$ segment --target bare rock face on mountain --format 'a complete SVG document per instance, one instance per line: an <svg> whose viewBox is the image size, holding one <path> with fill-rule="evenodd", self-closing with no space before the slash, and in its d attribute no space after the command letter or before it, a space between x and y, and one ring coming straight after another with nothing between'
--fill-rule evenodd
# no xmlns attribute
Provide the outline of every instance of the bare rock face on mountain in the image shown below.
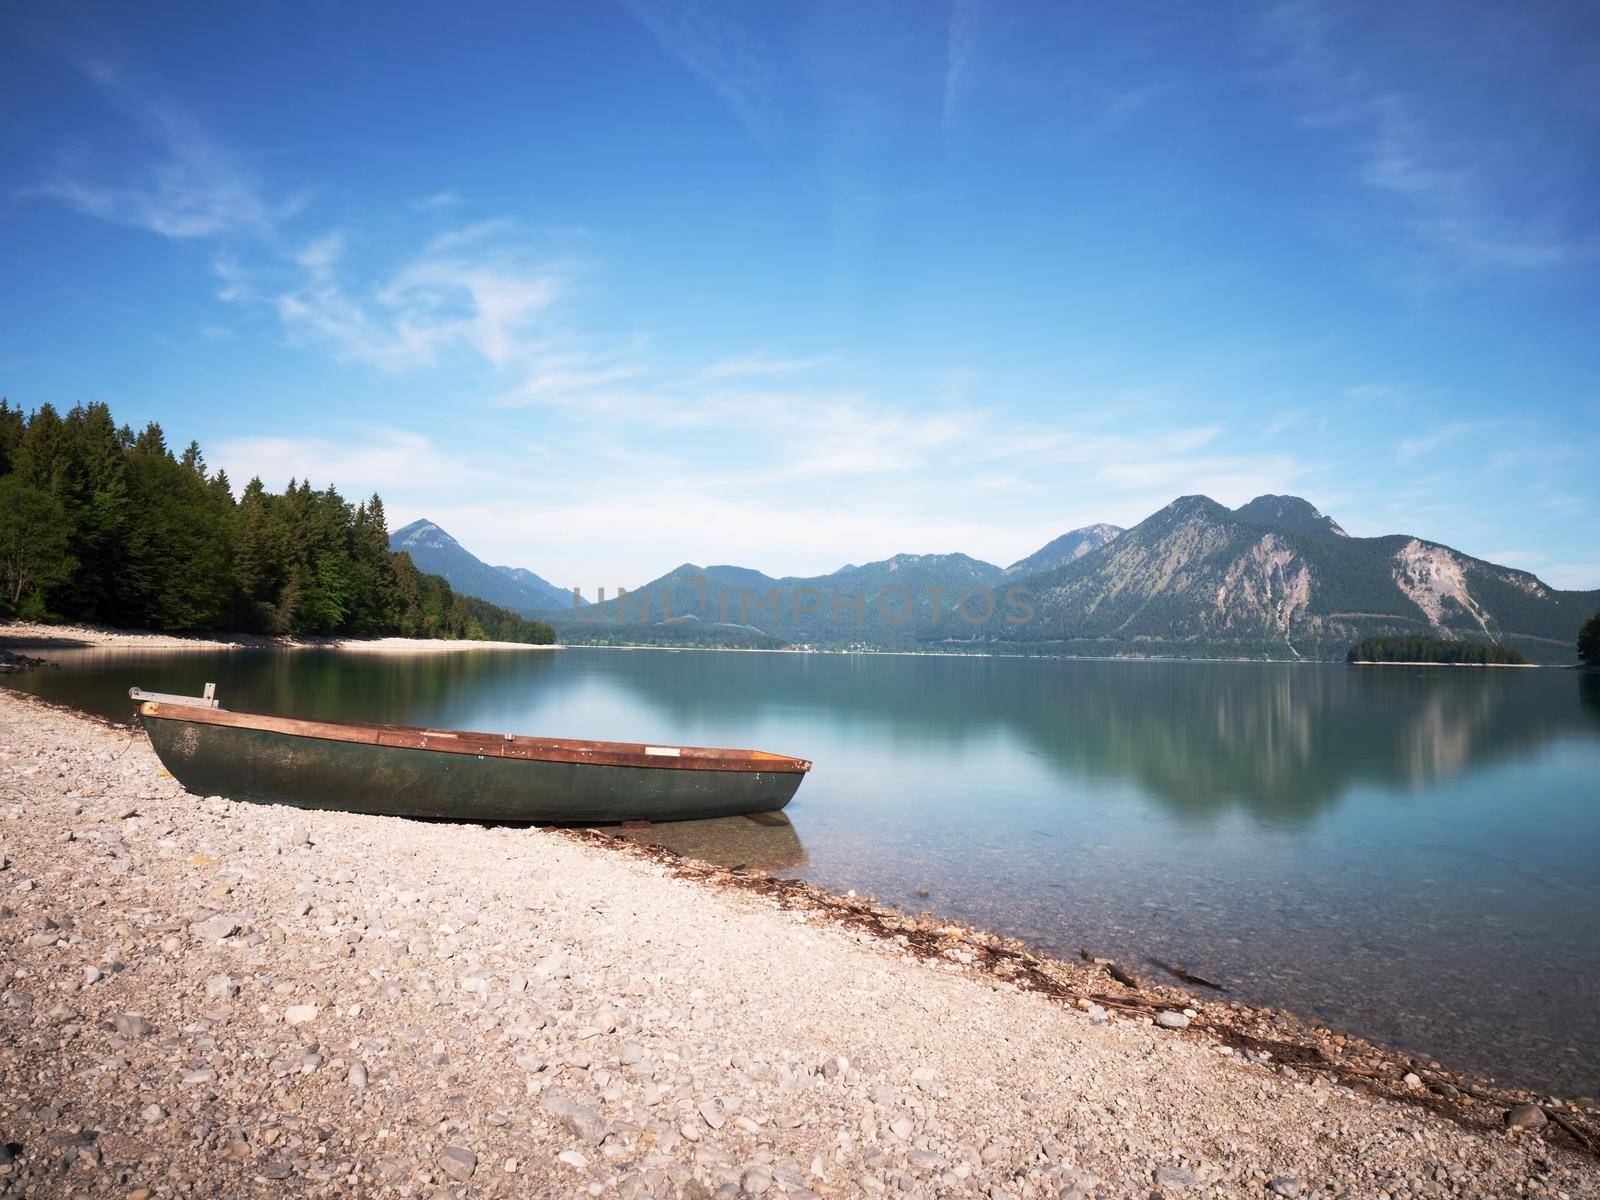
<svg viewBox="0 0 1600 1200"><path fill-rule="evenodd" d="M1312 577L1308 565L1292 544L1276 533L1268 532L1227 568L1217 593L1216 605L1224 630L1232 630L1237 622L1247 631L1269 630L1279 635L1293 652L1292 636L1297 616L1307 609L1311 601Z"/></svg>
<svg viewBox="0 0 1600 1200"><path fill-rule="evenodd" d="M1513 646L1537 661L1570 661L1577 626L1600 602L1600 592L1560 592L1530 574L1478 560L1447 547L1403 535L1352 539L1338 524L1298 497L1263 496L1233 511L1201 495L1182 497L1091 555L1024 581L1035 593L1039 616L1028 633L1033 642L1064 642L1086 652L1335 658L1356 639L1383 634L1421 634L1482 639Z"/></svg>
<svg viewBox="0 0 1600 1200"><path fill-rule="evenodd" d="M1463 616L1471 621L1485 634L1491 633L1490 617L1472 596L1461 558L1448 548L1427 544L1412 538L1394 556L1393 577L1399 590L1420 609L1435 630L1447 628L1454 617Z"/></svg>

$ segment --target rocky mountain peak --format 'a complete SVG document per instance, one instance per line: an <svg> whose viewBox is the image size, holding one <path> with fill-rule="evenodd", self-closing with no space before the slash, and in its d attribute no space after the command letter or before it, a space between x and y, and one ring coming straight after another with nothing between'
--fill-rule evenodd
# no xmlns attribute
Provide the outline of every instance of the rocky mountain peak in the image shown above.
<svg viewBox="0 0 1600 1200"><path fill-rule="evenodd" d="M421 518L407 525L391 534L391 546L397 549L425 548L436 549L459 546L455 539L440 527L427 518Z"/></svg>
<svg viewBox="0 0 1600 1200"><path fill-rule="evenodd" d="M1307 500L1297 496L1264 494L1232 511L1235 517L1248 523L1273 526L1309 533L1322 533L1340 537L1348 537L1347 532L1333 519L1323 514Z"/></svg>

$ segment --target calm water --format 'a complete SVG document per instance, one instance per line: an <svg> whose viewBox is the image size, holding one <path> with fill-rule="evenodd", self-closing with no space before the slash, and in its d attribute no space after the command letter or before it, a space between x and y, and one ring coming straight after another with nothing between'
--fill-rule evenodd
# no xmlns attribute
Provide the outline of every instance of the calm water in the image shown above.
<svg viewBox="0 0 1600 1200"><path fill-rule="evenodd" d="M1506 1079L1576 1095L1600 1091L1600 680L1577 672L593 650L383 658L318 652L50 653L63 667L17 677L16 686L124 720L127 686L191 693L215 679L226 707L545 735L762 748L815 759L815 769L788 810L793 827L765 828L743 819L651 830L656 841L1001 929L1063 956L1086 947L1157 974L1148 959L1178 962L1250 999L1281 1005L1375 1039Z"/></svg>

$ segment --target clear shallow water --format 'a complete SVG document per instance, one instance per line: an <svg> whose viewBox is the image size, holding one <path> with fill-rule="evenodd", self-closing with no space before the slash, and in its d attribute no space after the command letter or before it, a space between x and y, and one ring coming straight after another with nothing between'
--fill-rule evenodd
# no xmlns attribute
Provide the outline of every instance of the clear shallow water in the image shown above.
<svg viewBox="0 0 1600 1200"><path fill-rule="evenodd" d="M761 748L812 758L816 767L787 811L793 827L765 828L743 819L651 829L650 838L726 862L758 866L1008 932L1061 956L1086 947L1159 977L1147 959L1178 962L1252 1000L1275 1004L1453 1065L1569 1095L1600 1092L1600 1087L1600 676L1554 671L594 650L377 657L319 652L45 652L62 667L13 677L11 685L122 720L130 716L127 687L195 693L213 679L226 707L542 735Z"/></svg>

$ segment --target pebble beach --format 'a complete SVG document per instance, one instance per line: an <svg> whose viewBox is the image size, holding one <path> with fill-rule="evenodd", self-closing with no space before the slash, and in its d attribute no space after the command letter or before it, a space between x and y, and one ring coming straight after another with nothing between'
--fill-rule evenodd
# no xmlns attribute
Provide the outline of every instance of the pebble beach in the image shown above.
<svg viewBox="0 0 1600 1200"><path fill-rule="evenodd" d="M311 649L380 654L455 653L488 650L512 650L533 651L559 649L554 645L485 640L389 637L371 638L335 637L297 637L248 634L168 634L97 626L47 623L15 620L0 622L0 642L32 655L55 648L93 647L128 650Z"/></svg>
<svg viewBox="0 0 1600 1200"><path fill-rule="evenodd" d="M1229 1197L1590 1196L1600 1194L1600 1164L1587 1146L1589 1113L1557 1101L1501 1096L1462 1117L1440 1099L1472 1088L1445 1073L1369 1054L1343 1072L1247 1050L1241 1020L1220 1002L1085 980L1097 964L986 971L1001 955L971 931L936 944L933 929L798 889L725 878L631 844L566 830L467 826L245 804L186 794L160 766L143 735L0 689L0 1196L282 1196L735 1198L745 1196Z"/></svg>

